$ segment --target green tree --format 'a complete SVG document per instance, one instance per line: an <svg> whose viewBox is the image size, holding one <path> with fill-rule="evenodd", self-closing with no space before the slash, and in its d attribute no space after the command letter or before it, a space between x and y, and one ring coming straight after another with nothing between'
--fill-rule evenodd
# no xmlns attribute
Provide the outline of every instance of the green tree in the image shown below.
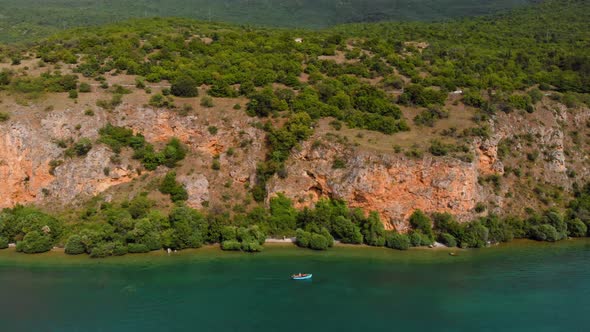
<svg viewBox="0 0 590 332"><path fill-rule="evenodd" d="M457 246L457 242L454 236L448 233L442 233L441 235L440 233L439 240L440 242L448 247L455 247Z"/></svg>
<svg viewBox="0 0 590 332"><path fill-rule="evenodd" d="M9 247L9 241L4 237L0 236L0 249L5 249Z"/></svg>
<svg viewBox="0 0 590 332"><path fill-rule="evenodd" d="M418 231L427 236L430 241L434 241L434 235L432 229L432 222L430 218L422 211L418 209L413 212L409 219L410 224L413 229Z"/></svg>
<svg viewBox="0 0 590 332"><path fill-rule="evenodd" d="M389 248L401 250L405 250L409 249L410 245L410 240L407 235L396 233L395 232L390 234L386 237L386 246Z"/></svg>
<svg viewBox="0 0 590 332"><path fill-rule="evenodd" d="M204 237L207 233L207 220L197 211L185 206L179 206L172 210L169 217L171 226L174 231L170 245L173 249L196 248L201 247L204 241Z"/></svg>
<svg viewBox="0 0 590 332"><path fill-rule="evenodd" d="M296 232L296 244L301 247L307 248L310 246L311 238L311 233L299 228Z"/></svg>
<svg viewBox="0 0 590 332"><path fill-rule="evenodd" d="M198 93L197 82L193 78L189 76L184 75L177 78L174 81L171 87L171 92L174 96L183 97L197 97Z"/></svg>
<svg viewBox="0 0 590 332"><path fill-rule="evenodd" d="M363 236L361 232L359 227L354 224L351 220L341 215L334 218L334 219L331 225L333 234L343 243L358 244L363 244Z"/></svg>
<svg viewBox="0 0 590 332"><path fill-rule="evenodd" d="M65 247L65 253L71 255L75 255L82 254L86 252L86 247L82 239L79 235L73 234L75 235L70 236L67 241Z"/></svg>
<svg viewBox="0 0 590 332"><path fill-rule="evenodd" d="M172 171L166 174L164 178L160 184L159 189L161 193L170 195L172 201L175 202L186 201L188 198L188 194L184 186L176 181L176 172Z"/></svg>
<svg viewBox="0 0 590 332"><path fill-rule="evenodd" d="M586 236L588 229L586 225L578 218L573 218L575 219L570 219L567 221L568 235L572 237L582 237Z"/></svg>
<svg viewBox="0 0 590 332"><path fill-rule="evenodd" d="M368 218L360 218L360 227L365 243L371 246L385 246L385 231L382 223L379 216L376 212L371 212Z"/></svg>
<svg viewBox="0 0 590 332"><path fill-rule="evenodd" d="M294 230L296 225L297 211L292 205L292 201L280 192L277 196L270 199L270 215L268 219L268 222L271 234L276 235L289 235Z"/></svg>
<svg viewBox="0 0 590 332"><path fill-rule="evenodd" d="M327 250L330 246L329 240L324 236L320 234L316 233L312 233L311 236L309 244L309 248L316 250Z"/></svg>
<svg viewBox="0 0 590 332"><path fill-rule="evenodd" d="M31 231L25 235L22 241L17 242L17 246L16 248L18 252L23 252L29 254L40 253L50 251L53 245L53 244L50 236L37 231Z"/></svg>

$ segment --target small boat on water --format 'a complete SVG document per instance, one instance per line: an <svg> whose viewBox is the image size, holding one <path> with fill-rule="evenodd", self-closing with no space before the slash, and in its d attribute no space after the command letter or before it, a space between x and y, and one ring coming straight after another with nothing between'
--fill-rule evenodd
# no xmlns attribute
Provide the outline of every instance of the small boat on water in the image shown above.
<svg viewBox="0 0 590 332"><path fill-rule="evenodd" d="M307 280L312 278L312 274L305 274L299 273L291 276L291 279L296 280Z"/></svg>

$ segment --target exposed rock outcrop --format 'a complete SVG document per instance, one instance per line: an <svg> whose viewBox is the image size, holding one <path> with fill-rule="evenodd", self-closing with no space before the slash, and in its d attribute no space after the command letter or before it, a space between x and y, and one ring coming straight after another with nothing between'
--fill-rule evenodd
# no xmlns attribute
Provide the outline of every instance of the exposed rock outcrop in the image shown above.
<svg viewBox="0 0 590 332"><path fill-rule="evenodd" d="M478 173L476 165L449 158L436 158L428 157L418 160L410 159L400 155L377 154L349 149L332 144L314 148L308 141L289 163L287 169L289 176L285 179L275 178L269 185L270 196L281 192L292 198L300 206L309 206L322 197L331 197L345 200L353 207L359 207L366 211L373 210L379 212L387 228L403 230L407 227L406 219L416 209L422 209L426 211L452 212L462 219L470 218L475 205L481 198L481 191L478 184ZM347 159L346 169L333 169L333 161L337 158Z"/></svg>
<svg viewBox="0 0 590 332"><path fill-rule="evenodd" d="M264 154L262 131L250 126L243 116L235 121L230 128L220 128L217 136L207 132L207 125L199 121L197 116L181 116L173 111L123 105L111 113L96 108L92 117L86 116L80 111L68 110L37 113L0 125L0 208L29 203L42 204L48 202L66 204L94 196L120 184L127 183L138 177L139 162L131 158L131 151L125 152L113 160L114 153L105 145L95 143L87 155L80 157L65 157L63 148L58 147L58 141L76 141L82 137L94 140L99 138L98 130L108 123L118 126L128 127L144 135L147 141L160 146L173 137L177 137L189 147L191 155L199 156L199 163L184 165L191 170L178 175L179 181L186 186L189 196L188 204L196 208L202 207L202 203L210 199L210 178L221 178L211 174L210 164L213 157L225 151L230 146L238 146L240 138L252 142L248 147L248 154L243 155L244 160L233 160L225 156L221 160L225 173L236 181L244 183L254 178L256 163ZM163 166L159 174L166 170Z"/></svg>
<svg viewBox="0 0 590 332"><path fill-rule="evenodd" d="M350 206L378 212L388 229L407 230L407 218L416 208L431 212L451 212L463 221L476 217L475 206L480 202L487 202L497 214L508 210L510 204L522 207L508 191L515 189L520 178L510 177L510 170L521 168L531 183L543 183L568 190L576 180L590 178L589 155L581 146L585 146L587 137L574 133L583 132L590 120L590 110L586 108L572 110L545 100L533 114L499 114L490 125L492 129L489 139L472 139L471 147L475 157L472 163L448 157L435 157L428 155L417 160L394 152L378 152L326 141L322 133L317 133L292 154L286 164L286 175L276 176L268 182L269 198L282 191L299 207L312 205L324 196L346 200ZM139 162L131 158L131 151L125 151L114 159L112 150L97 142L86 156L65 158L63 147L57 146L59 141L77 141L84 136L96 142L99 129L109 123L130 128L143 134L148 141L160 147L172 137L177 137L189 147L190 154L177 171L177 180L186 187L189 196L188 205L197 208L205 207L206 203L230 199L241 200L246 197L247 187L256 181L256 165L265 157L265 133L251 125L252 119L240 112L222 117L203 119L203 112L182 117L173 111L124 105L111 112L95 109L94 116L87 116L80 110L32 111L28 109L17 110L9 122L0 123L0 208L29 203L42 204L63 204L82 201L139 178ZM481 180L493 175L503 175L502 180L506 187L494 188ZM509 156L499 157L499 146L510 139ZM526 155L538 151L540 157L536 161L527 160ZM219 159L220 170L212 170L213 157ZM334 167L336 159L345 161L344 166ZM156 171L156 175L163 175L167 170L163 167Z"/></svg>

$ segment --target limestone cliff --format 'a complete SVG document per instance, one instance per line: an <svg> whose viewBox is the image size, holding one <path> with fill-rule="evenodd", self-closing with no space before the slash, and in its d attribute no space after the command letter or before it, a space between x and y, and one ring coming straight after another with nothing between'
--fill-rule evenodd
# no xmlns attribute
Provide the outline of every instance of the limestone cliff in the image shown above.
<svg viewBox="0 0 590 332"><path fill-rule="evenodd" d="M452 212L462 219L470 218L475 204L482 198L482 191L478 183L478 170L475 164L462 162L454 159L426 157L417 161L401 155L389 154L375 154L330 144L316 148L308 141L289 163L287 170L289 176L285 179L274 178L269 187L270 194L282 192L293 199L300 206L310 205L319 198L328 196L345 200L353 207L378 211L387 228L392 229L404 230L406 226L405 220L416 209L422 209L426 211ZM346 169L333 169L333 161L336 157L347 160Z"/></svg>
<svg viewBox="0 0 590 332"><path fill-rule="evenodd" d="M587 108L569 109L559 103L543 102L534 114L500 114L489 124L493 131L488 139L472 139L472 149L476 157L473 162L463 162L452 158L426 156L420 159L412 159L401 154L372 152L342 144L330 143L317 135L302 146L288 163L286 179L275 177L268 187L271 196L281 192L292 198L300 206L310 206L321 197L331 197L346 200L351 206L379 212L387 228L403 231L407 228L407 218L416 208L431 212L449 212L456 215L460 221L470 220L478 215L475 208L478 203L485 203L491 212L502 214L510 213L522 214L524 207L536 207L540 192L539 186L551 186L566 192L570 190L573 183L590 177L588 149L583 147L584 143L569 137L571 133L584 132L589 125L590 112ZM512 143L506 147L508 155L503 157L515 174L525 173L518 176L505 173L505 166L498 153L499 146L507 141ZM484 181L489 176L503 176L499 186L494 187ZM333 167L335 159L346 160L346 167L339 169ZM533 153L540 153L538 160L527 160Z"/></svg>
<svg viewBox="0 0 590 332"><path fill-rule="evenodd" d="M286 164L286 172L268 182L269 198L281 192L292 198L297 207L309 206L322 197L339 198L360 209L378 211L388 229L406 230L408 217L416 208L431 212L451 212L464 221L478 216L475 207L483 202L495 213L520 213L525 206L535 206L535 183L555 187L567 192L574 182L590 178L587 138L583 134L590 120L590 111L586 108L570 109L545 100L534 114L501 114L490 121L491 135L486 139L472 138L469 146L475 158L470 163L449 157L436 157L426 154L420 158L412 158L393 151L380 151L347 145L327 140L325 133L320 131L294 151ZM248 188L256 181L256 166L265 156L265 133L252 124L259 120L247 117L242 110L214 118L198 112L184 117L170 110L125 104L110 112L95 107L92 117L79 108L43 111L32 106L13 108L11 121L0 123L0 207L31 203L48 206L76 203L100 194L113 195L123 185L142 180L139 162L131 158L131 151L125 151L115 158L113 152L106 146L97 142L99 129L109 123L130 128L145 135L146 139L157 146L162 145L172 137L177 137L189 147L190 153L177 171L177 178L188 190L190 206L198 208L229 202L246 202ZM62 142L74 142L83 137L89 138L95 142L88 154L82 157L65 157ZM502 178L501 185L494 187L484 179L496 175ZM211 170L212 158L219 158L220 170ZM158 178L168 170L161 166L150 178ZM335 167L337 158L342 163Z"/></svg>
<svg viewBox="0 0 590 332"><path fill-rule="evenodd" d="M50 113L32 112L26 115L27 110L16 110L14 120L0 125L0 208L29 203L41 204L50 203L66 204L84 200L139 177L139 162L132 159L130 151L125 151L115 159L113 152L105 145L96 143L85 157L65 157L63 148L58 147L60 141L75 141L82 137L94 140L99 139L98 130L108 123L118 126L128 127L143 134L149 142L159 145L176 136L190 148L189 156L179 171L179 181L185 185L190 196L188 204L194 207L201 207L203 202L220 195L210 193L210 183L222 182L230 179L243 183L254 179L256 161L263 156L263 132L249 125L244 114L228 126L221 124L215 136L207 131L208 126L198 116L181 116L173 111L124 105L110 113L97 108L92 116L85 116L81 110L55 110ZM220 157L222 170L213 175L210 169L211 160L229 147L238 145L239 138L252 143L243 161L224 155ZM160 167L154 175L161 175L167 171L165 167Z"/></svg>

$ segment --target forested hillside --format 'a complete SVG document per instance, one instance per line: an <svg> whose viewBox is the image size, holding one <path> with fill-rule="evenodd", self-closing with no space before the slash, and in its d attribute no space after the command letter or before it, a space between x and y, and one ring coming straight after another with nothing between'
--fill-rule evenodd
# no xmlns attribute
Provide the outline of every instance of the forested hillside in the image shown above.
<svg viewBox="0 0 590 332"><path fill-rule="evenodd" d="M440 241L450 246L479 247L517 237L551 241L588 234L589 217L590 139L590 2L578 0L556 0L498 15L435 23L414 22L341 25L323 30L257 28L176 18L137 19L100 27L70 29L29 45L7 45L0 47L0 180L0 207L15 207L0 214L0 243L17 241L20 252L41 252L57 243L73 254L86 252L97 257L169 248L182 249L220 242L229 250L260 251L265 236L297 236L300 246L326 250L334 240L404 249ZM36 203L41 210L18 205Z"/></svg>
<svg viewBox="0 0 590 332"><path fill-rule="evenodd" d="M385 20L410 21L415 20L438 20L466 16L482 15L531 3L536 0L498 0L494 1L476 0L353 0L336 1L332 0L178 0L100 0L3 0L0 9L0 42L30 40L68 28L117 22L128 18L159 17L171 16L223 22L228 22L258 26L262 25L304 28L320 28L338 24L353 22L369 22Z"/></svg>

